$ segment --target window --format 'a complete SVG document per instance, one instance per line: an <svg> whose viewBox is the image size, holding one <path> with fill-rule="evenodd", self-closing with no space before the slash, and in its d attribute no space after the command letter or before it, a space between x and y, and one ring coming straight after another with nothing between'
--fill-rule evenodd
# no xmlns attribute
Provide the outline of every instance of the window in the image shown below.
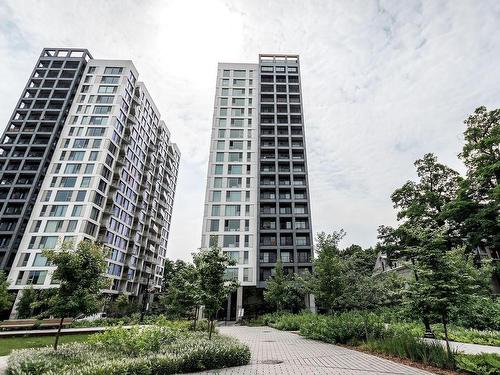
<svg viewBox="0 0 500 375"><path fill-rule="evenodd" d="M80 187L81 187L85 188L90 186L91 177L83 177L81 182Z"/></svg>
<svg viewBox="0 0 500 375"><path fill-rule="evenodd" d="M53 206L52 206L49 212L49 214L48 216L54 217L58 217L65 216L67 208L67 206L65 205L55 205Z"/></svg>
<svg viewBox="0 0 500 375"><path fill-rule="evenodd" d="M230 138L243 138L244 136L244 131L239 129L230 129Z"/></svg>
<svg viewBox="0 0 500 375"><path fill-rule="evenodd" d="M233 98L232 101L232 105L235 106L244 106L245 104L245 99L243 98Z"/></svg>
<svg viewBox="0 0 500 375"><path fill-rule="evenodd" d="M225 129L219 129L218 132L218 138L225 138Z"/></svg>
<svg viewBox="0 0 500 375"><path fill-rule="evenodd" d="M76 177L62 177L59 186L62 187L74 187L76 183Z"/></svg>
<svg viewBox="0 0 500 375"><path fill-rule="evenodd" d="M288 67L288 72L291 73L296 73L298 72L297 67Z"/></svg>
<svg viewBox="0 0 500 375"><path fill-rule="evenodd" d="M230 75L230 70L223 70L223 77L229 77Z"/></svg>
<svg viewBox="0 0 500 375"><path fill-rule="evenodd" d="M107 76L103 76L101 79L101 83L108 84L118 84L119 82L119 78L121 77Z"/></svg>
<svg viewBox="0 0 500 375"><path fill-rule="evenodd" d="M99 86L98 91L98 93L115 94L117 90L117 86Z"/></svg>
<svg viewBox="0 0 500 375"><path fill-rule="evenodd" d="M234 116L244 116L244 108L232 108L231 111L231 115Z"/></svg>
<svg viewBox="0 0 500 375"><path fill-rule="evenodd" d="M261 72L272 72L274 71L273 66L261 66Z"/></svg>
<svg viewBox="0 0 500 375"><path fill-rule="evenodd" d="M243 127L244 125L244 119L231 119L231 126L236 127Z"/></svg>
<svg viewBox="0 0 500 375"><path fill-rule="evenodd" d="M243 153L241 152L230 152L228 156L229 156L228 159L229 162L242 162L243 157Z"/></svg>
<svg viewBox="0 0 500 375"><path fill-rule="evenodd" d="M223 162L224 160L224 153L222 152L217 152L216 155L216 162Z"/></svg>
<svg viewBox="0 0 500 375"><path fill-rule="evenodd" d="M221 95L224 96L228 96L229 94L229 89L227 88L222 88L221 91Z"/></svg>
<svg viewBox="0 0 500 375"><path fill-rule="evenodd" d="M39 248L42 249L52 249L56 248L58 237L56 236L42 236L40 241Z"/></svg>
<svg viewBox="0 0 500 375"><path fill-rule="evenodd" d="M213 191L212 194L212 201L215 202L220 202L221 200L221 191Z"/></svg>
<svg viewBox="0 0 500 375"><path fill-rule="evenodd" d="M220 177L215 177L214 180L213 187L216 188L222 188L222 178Z"/></svg>
<svg viewBox="0 0 500 375"><path fill-rule="evenodd" d="M111 106L98 106L97 104L94 108L93 113L96 114L107 114L111 112Z"/></svg>
<svg viewBox="0 0 500 375"><path fill-rule="evenodd" d="M242 150L243 148L243 141L229 141L229 149L237 149Z"/></svg>
<svg viewBox="0 0 500 375"><path fill-rule="evenodd" d="M236 202L241 201L241 192L239 191L227 191L226 194L226 201L229 202Z"/></svg>
<svg viewBox="0 0 500 375"><path fill-rule="evenodd" d="M50 265L50 263L47 258L40 253L37 253L33 262L33 266L38 267L44 267Z"/></svg>
<svg viewBox="0 0 500 375"><path fill-rule="evenodd" d="M242 174L242 165L229 165L228 168L228 174Z"/></svg>
<svg viewBox="0 0 500 375"><path fill-rule="evenodd" d="M44 232L49 233L59 232L62 230L63 222L62 220L48 220L45 227Z"/></svg>
<svg viewBox="0 0 500 375"><path fill-rule="evenodd" d="M218 165L220 164L216 165L215 166L214 174L219 175L223 174L223 165Z"/></svg>
<svg viewBox="0 0 500 375"><path fill-rule="evenodd" d="M96 101L96 103L103 103L109 104L113 103L114 96L113 98L113 96L99 95L98 94Z"/></svg>
<svg viewBox="0 0 500 375"><path fill-rule="evenodd" d="M73 191L69 190L61 190L56 193L55 200L57 202L67 202L71 201L71 199Z"/></svg>
<svg viewBox="0 0 500 375"><path fill-rule="evenodd" d="M220 205L212 205L212 209L211 216L220 216Z"/></svg>
<svg viewBox="0 0 500 375"><path fill-rule="evenodd" d="M234 77L239 77L237 78L245 77L246 75L246 71L244 70L235 70L233 74Z"/></svg>
<svg viewBox="0 0 500 375"><path fill-rule="evenodd" d="M284 73L285 71L285 67L283 66L279 66L275 67L276 74L277 73Z"/></svg>
<svg viewBox="0 0 500 375"><path fill-rule="evenodd" d="M223 127L227 126L227 119L225 118L220 118L219 121L219 127Z"/></svg>
<svg viewBox="0 0 500 375"><path fill-rule="evenodd" d="M233 81L233 85L238 86L245 86L245 79L234 79Z"/></svg>
<svg viewBox="0 0 500 375"><path fill-rule="evenodd" d="M229 86L229 79L222 79L222 86Z"/></svg>
<svg viewBox="0 0 500 375"><path fill-rule="evenodd" d="M238 268L227 268L224 273L224 279L227 280L238 280Z"/></svg>
<svg viewBox="0 0 500 375"><path fill-rule="evenodd" d="M228 231L230 232L235 231L239 231L240 229L240 220L225 220L224 229L224 231Z"/></svg>
<svg viewBox="0 0 500 375"><path fill-rule="evenodd" d="M117 75L122 73L123 69L122 67L106 67L104 71L104 74L110 74Z"/></svg>
<svg viewBox="0 0 500 375"><path fill-rule="evenodd" d="M249 273L250 269L248 268L244 268L243 271L243 281L246 282L251 281L250 278L250 271ZM245 264L249 263L247 262L248 263L243 263ZM246 253L248 253L247 251Z"/></svg>
<svg viewBox="0 0 500 375"><path fill-rule="evenodd" d="M43 285L45 281L47 273L47 271L30 271L28 277L27 284Z"/></svg>
<svg viewBox="0 0 500 375"><path fill-rule="evenodd" d="M73 217L77 217L81 216L82 208L84 206L79 205L75 205L73 208L71 216Z"/></svg>
<svg viewBox="0 0 500 375"><path fill-rule="evenodd" d="M220 98L220 105L223 106L227 106L228 104L228 98Z"/></svg>
<svg viewBox="0 0 500 375"><path fill-rule="evenodd" d="M224 235L223 238L223 247L239 247L239 235Z"/></svg>
<svg viewBox="0 0 500 375"><path fill-rule="evenodd" d="M73 161L79 161L83 160L85 155L85 151L71 151L69 154L68 160Z"/></svg>
<svg viewBox="0 0 500 375"><path fill-rule="evenodd" d="M227 116L227 108L220 108L220 113L219 111L220 116Z"/></svg>
<svg viewBox="0 0 500 375"><path fill-rule="evenodd" d="M225 215L228 216L240 216L241 210L240 205L226 205L225 208Z"/></svg>
<svg viewBox="0 0 500 375"><path fill-rule="evenodd" d="M240 188L241 186L241 178L229 177L227 180L228 189L229 188Z"/></svg>
<svg viewBox="0 0 500 375"><path fill-rule="evenodd" d="M245 94L245 89L241 88L236 88L232 90L233 92L233 96L244 96Z"/></svg>
<svg viewBox="0 0 500 375"><path fill-rule="evenodd" d="M219 220L217 219L213 219L211 220L210 221L210 231L218 231L219 229Z"/></svg>

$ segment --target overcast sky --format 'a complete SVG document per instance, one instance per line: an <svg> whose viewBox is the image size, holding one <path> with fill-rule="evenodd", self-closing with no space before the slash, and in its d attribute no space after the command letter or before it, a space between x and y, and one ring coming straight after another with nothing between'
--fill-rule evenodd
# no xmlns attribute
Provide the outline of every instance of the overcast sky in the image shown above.
<svg viewBox="0 0 500 375"><path fill-rule="evenodd" d="M217 62L257 62L259 53L300 53L314 232L346 229L345 245L356 243L366 247L376 244L376 229L381 224L393 224L395 219L390 197L392 191L415 176L413 162L427 152L435 152L441 161L461 171L463 167L456 157L462 145L463 120L478 106L498 107L500 100L500 1L461 0L445 1L347 1L249 1L123 1L45 1L0 0L0 131L4 129L42 47L86 47L97 58L133 60L182 153L168 254L170 258L190 259L190 253L200 245L205 185Z"/></svg>

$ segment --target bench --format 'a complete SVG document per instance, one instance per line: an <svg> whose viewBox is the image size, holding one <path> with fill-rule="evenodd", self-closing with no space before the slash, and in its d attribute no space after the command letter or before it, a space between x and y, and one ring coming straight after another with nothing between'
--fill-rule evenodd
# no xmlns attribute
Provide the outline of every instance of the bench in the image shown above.
<svg viewBox="0 0 500 375"><path fill-rule="evenodd" d="M18 329L25 328L30 329L28 328L33 328L37 322L37 320L35 319L17 319L13 320L8 320L1 322L0 323L0 330L5 330Z"/></svg>
<svg viewBox="0 0 500 375"><path fill-rule="evenodd" d="M40 328L57 327L58 327L60 323L60 319L55 318L57 319L45 319L38 321L38 325ZM63 321L62 326L66 326L70 325L73 321L73 319L71 318L64 318Z"/></svg>

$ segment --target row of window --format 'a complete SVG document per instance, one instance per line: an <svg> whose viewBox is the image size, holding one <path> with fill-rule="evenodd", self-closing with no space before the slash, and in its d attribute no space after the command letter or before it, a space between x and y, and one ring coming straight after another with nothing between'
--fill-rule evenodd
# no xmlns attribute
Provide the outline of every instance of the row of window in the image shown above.
<svg viewBox="0 0 500 375"><path fill-rule="evenodd" d="M228 202L242 202L243 200L247 202L250 201L250 191L226 191L225 197L225 201ZM210 201L215 202L221 202L222 192L222 191L217 190L215 191L210 191L209 198Z"/></svg>
<svg viewBox="0 0 500 375"><path fill-rule="evenodd" d="M247 73L249 77L252 78L254 73L254 70L249 70L248 72L245 70L229 70L225 69L224 71L223 69L223 77L230 77L232 74L233 77L240 78L245 78L247 75Z"/></svg>
<svg viewBox="0 0 500 375"><path fill-rule="evenodd" d="M272 72L281 73L286 73L284 72L293 73L297 73L298 71L298 67L294 66L261 66L261 72L266 73L274 73Z"/></svg>
<svg viewBox="0 0 500 375"><path fill-rule="evenodd" d="M249 230L250 220L246 219L245 220L235 219L227 219L223 220L215 219L210 219L208 222L208 230L212 232L224 231L225 232L236 232L243 231L248 232ZM221 221L224 225L222 227Z"/></svg>
<svg viewBox="0 0 500 375"><path fill-rule="evenodd" d="M223 216L241 216L242 214L242 206L244 206L244 215L246 216L250 216L251 206L249 205L217 205L213 204L211 208L211 216L221 216L221 212L225 213L224 214Z"/></svg>
<svg viewBox="0 0 500 375"><path fill-rule="evenodd" d="M231 188L242 188L243 184L242 185L243 180L245 180L245 187L250 189L251 185L251 178L246 177L248 178L242 179L244 178L238 177L229 177L225 178L221 177L214 177L213 180L212 187L217 188L224 188L222 187Z"/></svg>
<svg viewBox="0 0 500 375"><path fill-rule="evenodd" d="M251 127L252 123L252 119L250 118L246 119L236 118L231 118L229 123L231 127L243 127L246 121L247 125L247 126ZM228 119L226 118L218 118L217 123L218 127L226 127L228 124Z"/></svg>
<svg viewBox="0 0 500 375"><path fill-rule="evenodd" d="M220 93L222 97L234 96L238 97L242 96L246 96L247 92L249 97L253 95L253 89L251 88L247 89L243 88L233 88L231 89L223 87L222 89L221 87L221 93Z"/></svg>

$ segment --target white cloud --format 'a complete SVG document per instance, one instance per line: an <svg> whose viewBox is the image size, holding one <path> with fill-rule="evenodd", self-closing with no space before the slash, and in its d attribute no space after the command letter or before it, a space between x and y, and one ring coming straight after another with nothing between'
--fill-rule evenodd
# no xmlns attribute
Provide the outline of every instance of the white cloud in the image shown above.
<svg viewBox="0 0 500 375"><path fill-rule="evenodd" d="M461 148L462 120L479 105L498 106L500 93L496 79L499 75L500 3L493 1L279 1L75 1L15 1L0 3L0 67L4 77L0 86L0 127L5 126L41 48L48 46L84 46L97 58L120 58L133 60L181 149L182 162L174 210L174 219L168 252L172 258L186 258L199 246L217 61L256 62L259 53L297 53L301 55L303 89L314 231L345 228L349 235L346 240L367 246L375 243L377 225L394 222L394 215L389 197L392 191L414 175L413 161L427 152L435 152L441 160L458 169L463 168L455 157Z"/></svg>

